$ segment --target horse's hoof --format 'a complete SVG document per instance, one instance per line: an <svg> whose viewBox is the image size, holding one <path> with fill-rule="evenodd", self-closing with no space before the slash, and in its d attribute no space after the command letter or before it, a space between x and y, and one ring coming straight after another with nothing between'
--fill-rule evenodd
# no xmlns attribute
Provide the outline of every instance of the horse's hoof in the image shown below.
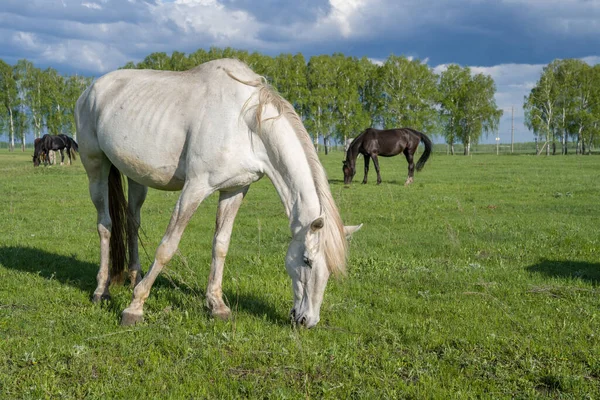
<svg viewBox="0 0 600 400"><path fill-rule="evenodd" d="M214 310L213 309L211 313L212 317L217 318L223 320L228 320L231 316L231 312L229 308L225 306Z"/></svg>
<svg viewBox="0 0 600 400"><path fill-rule="evenodd" d="M138 311L134 311L127 309L126 309L122 312L121 325L122 326L130 326L143 322L143 312Z"/></svg>
<svg viewBox="0 0 600 400"><path fill-rule="evenodd" d="M92 298L92 302L96 304L105 301L110 301L111 299L111 298L110 294L106 293L104 294L94 294Z"/></svg>

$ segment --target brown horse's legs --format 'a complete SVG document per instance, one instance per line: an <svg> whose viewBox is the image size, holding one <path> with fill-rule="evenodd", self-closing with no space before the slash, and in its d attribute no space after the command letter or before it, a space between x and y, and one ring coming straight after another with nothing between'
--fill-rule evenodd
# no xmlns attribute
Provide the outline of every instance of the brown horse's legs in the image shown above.
<svg viewBox="0 0 600 400"><path fill-rule="evenodd" d="M382 180L381 178L379 165L378 160L378 158L376 154L371 155L371 157L373 159L373 163L375 167L377 175L377 183L378 185L381 184Z"/></svg>
<svg viewBox="0 0 600 400"><path fill-rule="evenodd" d="M366 184L367 183L367 179L369 167L370 156L369 155L365 155L363 156L364 160L364 176L362 184Z"/></svg>
<svg viewBox="0 0 600 400"><path fill-rule="evenodd" d="M235 218L244 197L249 187L245 187L240 190L233 192L221 192L220 195L216 220L216 227L213 242L211 267L206 294L206 304L213 316L226 319L230 316L231 312L229 308L224 302L222 296L222 279L225 260L228 250L232 230Z"/></svg>
<svg viewBox="0 0 600 400"><path fill-rule="evenodd" d="M414 172L415 166L414 164L413 153L410 152L408 148L407 147L404 151L405 156L408 163L408 175L407 179L405 183L405 186L407 186L413 182Z"/></svg>
<svg viewBox="0 0 600 400"><path fill-rule="evenodd" d="M141 221L140 216L140 210L145 200L147 194L148 188L128 178L128 206L129 218L131 218L127 225L129 244L128 242L129 262L128 268L131 287L135 287L142 279L142 274L138 250L138 233Z"/></svg>
<svg viewBox="0 0 600 400"><path fill-rule="evenodd" d="M143 306L149 295L151 287L165 265L171 260L177 249L185 228L189 222L195 211L200 203L213 192L213 189L194 183L186 182L174 210L169 224L161 242L156 251L154 262L146 275L137 285L134 290L132 301L129 306L123 311L121 325L132 325L143 320Z"/></svg>

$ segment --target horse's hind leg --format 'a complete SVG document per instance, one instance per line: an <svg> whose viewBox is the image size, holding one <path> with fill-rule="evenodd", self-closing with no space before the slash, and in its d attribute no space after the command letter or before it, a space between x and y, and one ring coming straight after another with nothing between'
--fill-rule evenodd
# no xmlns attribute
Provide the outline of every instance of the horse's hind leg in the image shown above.
<svg viewBox="0 0 600 400"><path fill-rule="evenodd" d="M374 166L375 166L376 171L377 175L377 183L378 185L381 184L382 180L381 178L379 165L378 160L378 158L376 154L374 154L370 157L372 157Z"/></svg>
<svg viewBox="0 0 600 400"><path fill-rule="evenodd" d="M414 157L413 159L414 154L407 148L405 148L404 152L406 159L408 163L408 176L406 181L405 182L405 186L407 186L412 183L413 183L414 171L415 167L414 162Z"/></svg>
<svg viewBox="0 0 600 400"><path fill-rule="evenodd" d="M58 150L60 151L61 158L61 162L60 164L61 166L64 165L64 153L63 149Z"/></svg>
<svg viewBox="0 0 600 400"><path fill-rule="evenodd" d="M89 190L92 201L97 211L97 228L100 240L100 267L97 276L97 285L92 298L93 302L97 302L110 299L109 289L110 279L109 268L110 246L110 242L112 223L109 212L108 185L108 179L111 163L106 157L100 155L95 157L86 157L84 165L89 179Z"/></svg>
<svg viewBox="0 0 600 400"><path fill-rule="evenodd" d="M149 295L151 287L163 268L171 259L175 253L186 226L200 203L214 191L214 189L188 181L184 186L174 210L169 224L160 244L156 250L155 259L151 267L146 275L138 284L134 290L132 301L129 306L123 311L121 325L131 325L143 320L143 306Z"/></svg>
<svg viewBox="0 0 600 400"><path fill-rule="evenodd" d="M232 230L235 218L249 187L245 187L240 190L233 192L221 192L220 195L216 220L216 227L213 242L211 267L206 294L206 304L213 316L226 319L230 316L231 312L229 308L224 302L222 296L222 279L225 260L228 250Z"/></svg>
<svg viewBox="0 0 600 400"><path fill-rule="evenodd" d="M127 226L129 243L128 242L129 259L129 263L128 267L131 287L135 287L142 279L142 274L138 250L138 233L141 221L140 214L140 210L145 200L147 194L148 188L128 178L128 206L129 218Z"/></svg>

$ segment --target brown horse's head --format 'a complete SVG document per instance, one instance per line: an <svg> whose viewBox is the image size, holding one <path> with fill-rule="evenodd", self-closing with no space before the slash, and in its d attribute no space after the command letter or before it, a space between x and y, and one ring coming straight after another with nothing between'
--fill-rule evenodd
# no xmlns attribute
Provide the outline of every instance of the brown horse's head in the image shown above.
<svg viewBox="0 0 600 400"><path fill-rule="evenodd" d="M40 158L38 154L36 152L33 156L33 163L34 167L36 167L40 165Z"/></svg>
<svg viewBox="0 0 600 400"><path fill-rule="evenodd" d="M355 167L353 162L347 159L347 160L343 161L343 168L344 180L344 184L348 185L351 183L354 176L356 172Z"/></svg>

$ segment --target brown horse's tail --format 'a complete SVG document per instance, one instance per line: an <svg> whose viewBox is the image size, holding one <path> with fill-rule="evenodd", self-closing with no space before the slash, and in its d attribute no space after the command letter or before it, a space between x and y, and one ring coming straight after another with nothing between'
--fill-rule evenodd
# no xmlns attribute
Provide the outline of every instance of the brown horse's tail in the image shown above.
<svg viewBox="0 0 600 400"><path fill-rule="evenodd" d="M71 149L70 147L71 157L74 159L72 160L76 160L76 154L78 151L78 145L76 141L70 137L68 137L69 142L70 140Z"/></svg>
<svg viewBox="0 0 600 400"><path fill-rule="evenodd" d="M127 245L128 241L127 216L127 203L124 192L122 176L119 170L113 165L111 165L108 182L109 196L109 212L112 223L110 242L110 256L111 262L110 275L112 283L123 283L125 276L125 272L127 261Z"/></svg>
<svg viewBox="0 0 600 400"><path fill-rule="evenodd" d="M416 131L414 132L419 134L419 136L425 147L425 150L419 159L416 165L417 172L418 171L420 171L424 166L431 154L433 145L430 139L424 134L420 132Z"/></svg>

